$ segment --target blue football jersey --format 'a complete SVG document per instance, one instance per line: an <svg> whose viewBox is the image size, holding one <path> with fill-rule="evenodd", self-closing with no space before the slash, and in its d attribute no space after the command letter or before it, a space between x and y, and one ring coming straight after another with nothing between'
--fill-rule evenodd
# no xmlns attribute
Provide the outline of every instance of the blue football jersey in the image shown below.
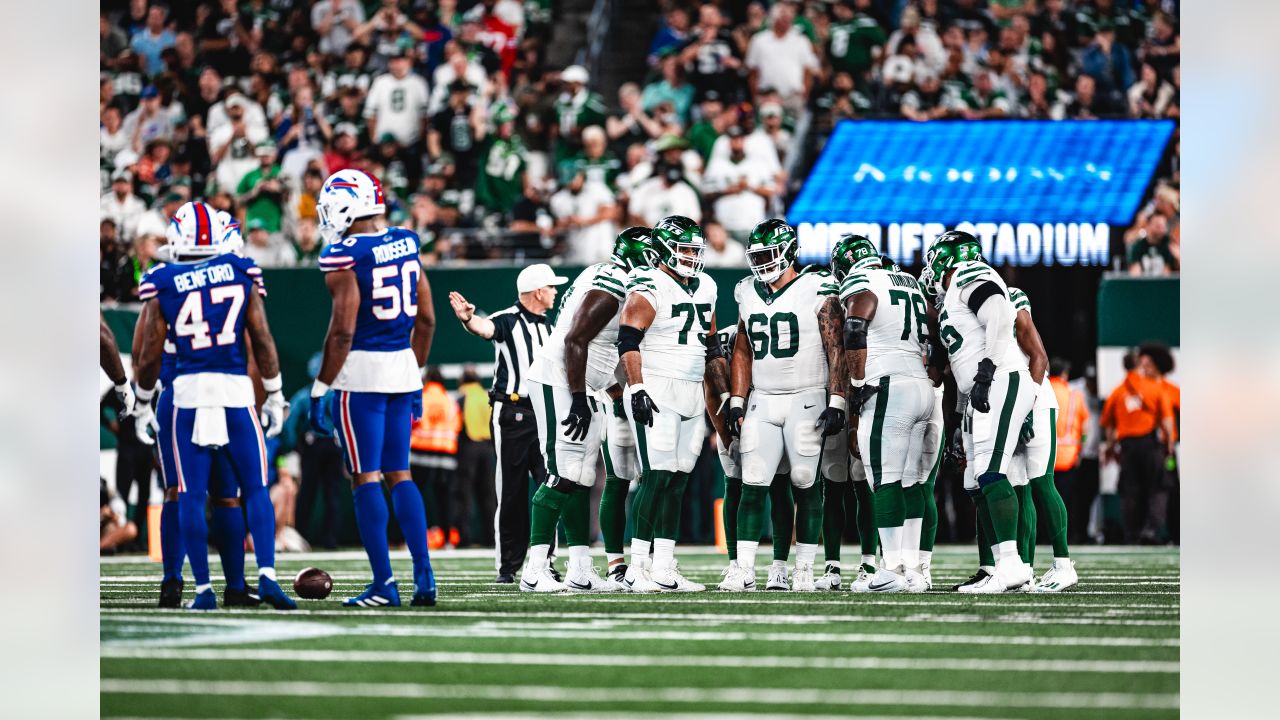
<svg viewBox="0 0 1280 720"><path fill-rule="evenodd" d="M415 233L403 228L390 228L377 233L352 235L325 248L318 261L322 271L329 272L348 270L354 271L359 289L360 299L352 350L386 352L408 349L417 311L417 284L422 269L418 258L419 240Z"/></svg>
<svg viewBox="0 0 1280 720"><path fill-rule="evenodd" d="M171 387L177 374L177 338L175 332L175 327L171 325L168 329L164 340L162 356L158 379L162 387ZM262 297L266 296L266 289L260 272L255 272L253 276L258 294ZM154 285L151 280L154 268L145 273L139 286ZM260 270L255 267L255 271Z"/></svg>
<svg viewBox="0 0 1280 720"><path fill-rule="evenodd" d="M262 293L261 270L248 258L226 254L195 263L172 263L160 265L148 272L139 285L139 300L156 299L168 326L165 344L174 347L171 376L210 372L240 375L247 375L247 364L243 338L247 305L251 292Z"/></svg>

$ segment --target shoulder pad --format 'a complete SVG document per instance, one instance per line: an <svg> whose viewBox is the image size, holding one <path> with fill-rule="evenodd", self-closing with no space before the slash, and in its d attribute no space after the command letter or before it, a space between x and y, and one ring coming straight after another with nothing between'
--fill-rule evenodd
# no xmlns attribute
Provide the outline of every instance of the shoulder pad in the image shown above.
<svg viewBox="0 0 1280 720"><path fill-rule="evenodd" d="M1028 296L1020 288L1009 288L1009 297L1014 306L1015 312L1022 310L1026 310L1029 314L1031 311L1031 307Z"/></svg>
<svg viewBox="0 0 1280 720"><path fill-rule="evenodd" d="M952 279L953 284L960 289L980 280L988 280L995 281L1003 287L1003 283L994 269L984 263L973 261L958 264Z"/></svg>
<svg viewBox="0 0 1280 720"><path fill-rule="evenodd" d="M594 267L594 272L590 282L590 288L604 291L619 300L623 299L627 290L628 277L610 263L601 263Z"/></svg>

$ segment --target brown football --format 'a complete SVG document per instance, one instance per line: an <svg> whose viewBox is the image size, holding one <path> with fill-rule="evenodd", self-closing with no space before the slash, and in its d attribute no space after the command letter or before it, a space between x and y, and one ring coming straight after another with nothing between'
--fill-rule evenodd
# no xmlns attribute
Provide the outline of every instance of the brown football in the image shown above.
<svg viewBox="0 0 1280 720"><path fill-rule="evenodd" d="M331 592L333 585L332 579L329 574L318 568L309 567L300 571L295 578L293 584L295 594L300 598L317 600L326 598Z"/></svg>

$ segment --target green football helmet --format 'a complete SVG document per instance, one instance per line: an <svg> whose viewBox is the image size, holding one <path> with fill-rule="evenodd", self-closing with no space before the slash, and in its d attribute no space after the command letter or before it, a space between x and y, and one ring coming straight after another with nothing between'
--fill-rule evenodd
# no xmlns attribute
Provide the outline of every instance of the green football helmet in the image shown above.
<svg viewBox="0 0 1280 720"><path fill-rule="evenodd" d="M760 282L771 283L783 274L787 268L794 266L798 255L799 245L796 231L783 220L774 218L756 224L749 237L746 253L751 271Z"/></svg>
<svg viewBox="0 0 1280 720"><path fill-rule="evenodd" d="M918 284L922 293L929 302L935 306L939 306L941 298L937 293L935 285L933 272L929 265L925 265L920 274L918 280Z"/></svg>
<svg viewBox="0 0 1280 720"><path fill-rule="evenodd" d="M903 271L900 265L888 255L880 254L881 269L897 272Z"/></svg>
<svg viewBox="0 0 1280 720"><path fill-rule="evenodd" d="M646 227L634 226L625 229L617 235L610 258L614 263L628 272L639 267L650 267L658 257L651 231Z"/></svg>
<svg viewBox="0 0 1280 720"><path fill-rule="evenodd" d="M943 284L949 270L959 262L982 261L980 244L974 236L964 231L952 230L939 235L928 249L925 259L925 266L930 272L934 293L941 296L945 289Z"/></svg>
<svg viewBox="0 0 1280 720"><path fill-rule="evenodd" d="M703 256L706 248L705 240L700 226L688 217L676 215L663 218L653 229L652 234L656 256L653 266L664 265L682 277L691 278L700 273L704 266Z"/></svg>
<svg viewBox="0 0 1280 720"><path fill-rule="evenodd" d="M841 280L853 270L866 268L881 267L881 258L873 243L866 236L851 234L844 234L833 247L831 259L831 272L837 280Z"/></svg>

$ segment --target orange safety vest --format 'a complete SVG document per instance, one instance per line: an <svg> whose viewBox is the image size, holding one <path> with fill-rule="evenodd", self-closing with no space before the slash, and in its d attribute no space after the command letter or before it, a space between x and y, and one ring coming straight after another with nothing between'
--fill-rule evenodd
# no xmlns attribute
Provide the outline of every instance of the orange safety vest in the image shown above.
<svg viewBox="0 0 1280 720"><path fill-rule="evenodd" d="M457 453L458 434L462 427L462 418L460 408L441 383L429 382L423 387L423 415L412 427L411 448L416 451L441 453L453 455Z"/></svg>
<svg viewBox="0 0 1280 720"><path fill-rule="evenodd" d="M1059 408L1056 425L1057 437L1057 445L1054 471L1063 471L1073 469L1078 462L1082 439L1089 415L1083 394L1079 390L1070 388L1065 378L1059 377L1051 377L1050 382L1055 394Z"/></svg>

